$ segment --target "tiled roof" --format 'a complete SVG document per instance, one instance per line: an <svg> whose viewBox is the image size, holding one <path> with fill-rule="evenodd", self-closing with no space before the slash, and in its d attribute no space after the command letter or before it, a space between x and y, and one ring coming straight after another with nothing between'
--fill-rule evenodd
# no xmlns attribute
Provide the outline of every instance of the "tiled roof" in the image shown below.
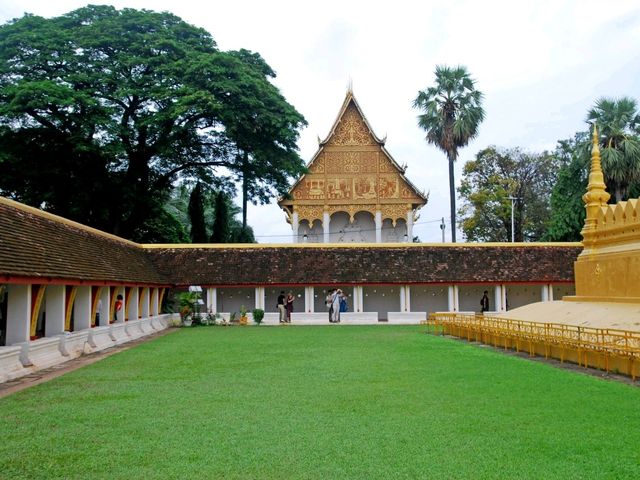
<svg viewBox="0 0 640 480"><path fill-rule="evenodd" d="M81 281L112 284L201 285L218 286L249 285L286 285L460 283L558 283L574 281L573 263L582 249L581 244L362 244L272 245L179 245L140 245L0 197L0 281L18 277L51 281Z"/></svg>
<svg viewBox="0 0 640 480"><path fill-rule="evenodd" d="M172 283L159 274L143 248L139 245L9 200L0 197L0 277L18 277L41 278L45 281L64 280L87 281L121 284L127 283L168 285Z"/></svg>
<svg viewBox="0 0 640 480"><path fill-rule="evenodd" d="M216 247L173 248L169 246L151 248L149 252L160 272L179 285L191 284L216 286L235 285L286 284L313 285L344 284L476 283L511 283L522 282L551 283L574 282L573 263L583 247L579 244L568 244L532 244L515 246L511 244L437 245L421 244L389 245L340 245L306 246Z"/></svg>

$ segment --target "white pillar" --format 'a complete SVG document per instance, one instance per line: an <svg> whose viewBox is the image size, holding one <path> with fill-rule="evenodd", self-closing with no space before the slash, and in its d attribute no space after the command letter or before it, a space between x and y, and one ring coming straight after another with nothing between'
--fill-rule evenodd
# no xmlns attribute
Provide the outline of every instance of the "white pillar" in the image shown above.
<svg viewBox="0 0 640 480"><path fill-rule="evenodd" d="M143 288L142 293L141 310L141 314L142 318L148 318L150 315L150 289L148 288Z"/></svg>
<svg viewBox="0 0 640 480"><path fill-rule="evenodd" d="M262 305L263 303L262 299L263 297L263 291L262 287L255 287L255 297L254 308L257 309L263 309Z"/></svg>
<svg viewBox="0 0 640 480"><path fill-rule="evenodd" d="M315 298L314 287L312 286L310 287L305 287L305 311L308 313L313 313L314 311Z"/></svg>
<svg viewBox="0 0 640 480"><path fill-rule="evenodd" d="M292 223L293 239L293 243L299 243L299 217L298 212L294 211L292 215Z"/></svg>
<svg viewBox="0 0 640 480"><path fill-rule="evenodd" d="M326 210L323 214L323 220L322 224L323 230L323 239L324 243L329 243L330 239L330 216L329 214Z"/></svg>
<svg viewBox="0 0 640 480"><path fill-rule="evenodd" d="M107 285L106 287L102 288L101 296L100 311L100 315L99 326L105 326L109 325L110 319L111 321L109 308L110 302L110 289ZM157 292L157 288L153 290Z"/></svg>
<svg viewBox="0 0 640 480"><path fill-rule="evenodd" d="M131 287L130 294L128 313L128 317L129 321L138 319L138 296L139 294L138 287Z"/></svg>
<svg viewBox="0 0 640 480"><path fill-rule="evenodd" d="M360 312L364 312L365 311L364 306L364 291L363 286L358 286L358 292L359 306L359 310Z"/></svg>
<svg viewBox="0 0 640 480"><path fill-rule="evenodd" d="M361 305L358 290L359 286L354 286L353 289L353 305L352 307L354 312L360 312L361 310Z"/></svg>
<svg viewBox="0 0 640 480"><path fill-rule="evenodd" d="M449 284L448 289L448 311L451 312L457 311L455 309L455 305L454 286Z"/></svg>
<svg viewBox="0 0 640 480"><path fill-rule="evenodd" d="M554 301L553 289L553 285L551 284L548 285L549 293L549 301Z"/></svg>
<svg viewBox="0 0 640 480"><path fill-rule="evenodd" d="M29 341L30 337L31 291L31 285L26 285L8 284L8 294L6 336L6 345L9 346L13 344Z"/></svg>
<svg viewBox="0 0 640 480"><path fill-rule="evenodd" d="M541 286L541 301L544 302L548 302L549 300L549 295L548 284L547 286L546 284Z"/></svg>
<svg viewBox="0 0 640 480"><path fill-rule="evenodd" d="M207 300L207 310L212 313L217 313L217 289L218 288L212 287L208 289Z"/></svg>
<svg viewBox="0 0 640 480"><path fill-rule="evenodd" d="M455 311L457 312L460 310L459 305L459 289L457 285L454 285L454 299Z"/></svg>
<svg viewBox="0 0 640 480"><path fill-rule="evenodd" d="M402 312L406 311L406 303L405 290L404 286L400 286L399 288L400 304L400 311Z"/></svg>
<svg viewBox="0 0 640 480"><path fill-rule="evenodd" d="M66 285L48 285L45 291L46 314L45 331L45 336L50 337L64 333L65 309L65 301Z"/></svg>
<svg viewBox="0 0 640 480"><path fill-rule="evenodd" d="M412 243L413 241L413 236L412 232L413 228L413 210L409 210L407 214L407 242Z"/></svg>
<svg viewBox="0 0 640 480"><path fill-rule="evenodd" d="M78 331L91 328L91 286L79 286L77 289L74 305L74 331Z"/></svg>
<svg viewBox="0 0 640 480"><path fill-rule="evenodd" d="M499 310L503 312L507 311L507 286L505 285L501 285L501 310Z"/></svg>
<svg viewBox="0 0 640 480"><path fill-rule="evenodd" d="M380 210L376 210L375 217L375 225L376 243L381 243L382 241L382 213Z"/></svg>
<svg viewBox="0 0 640 480"><path fill-rule="evenodd" d="M502 302L502 286L500 285L495 285L494 288L494 305L493 309L489 309L493 311L499 312L503 311Z"/></svg>
<svg viewBox="0 0 640 480"><path fill-rule="evenodd" d="M410 285L406 285L405 287L404 285L405 293L405 310L403 311L410 312L411 312L411 287Z"/></svg>

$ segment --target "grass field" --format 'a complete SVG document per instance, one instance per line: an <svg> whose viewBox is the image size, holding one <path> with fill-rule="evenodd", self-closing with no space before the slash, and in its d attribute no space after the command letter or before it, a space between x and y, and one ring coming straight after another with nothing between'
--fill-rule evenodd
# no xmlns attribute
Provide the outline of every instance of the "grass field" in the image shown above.
<svg viewBox="0 0 640 480"><path fill-rule="evenodd" d="M640 479L640 389L557 368L450 339L425 335L420 327L363 326L271 328L205 327L181 330L128 350L39 386L0 399L0 478L164 479L169 478L279 479L506 478L567 479L585 478Z"/></svg>

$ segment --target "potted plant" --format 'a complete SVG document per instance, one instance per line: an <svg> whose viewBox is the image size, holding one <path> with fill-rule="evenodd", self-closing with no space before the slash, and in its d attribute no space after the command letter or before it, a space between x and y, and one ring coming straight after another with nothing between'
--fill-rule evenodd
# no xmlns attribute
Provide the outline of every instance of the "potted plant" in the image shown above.
<svg viewBox="0 0 640 480"><path fill-rule="evenodd" d="M253 310L253 318L254 322L258 325L260 325L264 317L265 311L262 309L257 308Z"/></svg>
<svg viewBox="0 0 640 480"><path fill-rule="evenodd" d="M248 323L247 310L245 306L243 304L240 308L240 313L239 324L242 325L247 325Z"/></svg>
<svg viewBox="0 0 640 480"><path fill-rule="evenodd" d="M180 310L180 314L183 326L188 327L192 326L195 308L198 297L197 292L181 292L178 297L179 301Z"/></svg>

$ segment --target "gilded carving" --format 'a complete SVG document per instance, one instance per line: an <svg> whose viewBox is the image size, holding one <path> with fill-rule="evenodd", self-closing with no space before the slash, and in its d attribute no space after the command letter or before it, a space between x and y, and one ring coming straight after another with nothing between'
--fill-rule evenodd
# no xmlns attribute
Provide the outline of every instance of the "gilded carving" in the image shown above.
<svg viewBox="0 0 640 480"><path fill-rule="evenodd" d="M381 209L382 215L382 220L389 219L393 221L394 227L397 219L405 219L406 221L408 211L411 211L411 206L404 204L392 204L390 205L383 205Z"/></svg>
<svg viewBox="0 0 640 480"><path fill-rule="evenodd" d="M398 198L399 194L399 177L395 175L380 175L379 178L378 190L380 198Z"/></svg>
<svg viewBox="0 0 640 480"><path fill-rule="evenodd" d="M300 197L295 197L302 199L323 199L324 197L325 179L321 177L320 178L311 176L307 176L304 180L303 187Z"/></svg>
<svg viewBox="0 0 640 480"><path fill-rule="evenodd" d="M403 181L403 185L401 189L401 198L406 199L412 199L416 198L416 196L412 189L404 182Z"/></svg>
<svg viewBox="0 0 640 480"><path fill-rule="evenodd" d="M376 199L376 176L360 176L353 179L354 188L353 189L354 195L352 196L356 199Z"/></svg>
<svg viewBox="0 0 640 480"><path fill-rule="evenodd" d="M362 174L360 173L377 173L376 152L326 152L326 173Z"/></svg>
<svg viewBox="0 0 640 480"><path fill-rule="evenodd" d="M311 225L314 220L319 220L322 222L323 218L324 208L323 206L307 205L299 205L294 207L296 212L298 213L298 220L300 221L307 220Z"/></svg>
<svg viewBox="0 0 640 480"><path fill-rule="evenodd" d="M325 161L322 155L315 159L315 160L309 167L309 172L315 174L321 174L325 172Z"/></svg>
<svg viewBox="0 0 640 480"><path fill-rule="evenodd" d="M330 145L371 145L375 144L373 139L365 123L358 113L354 105L351 103L344 113L334 132L334 134L329 142Z"/></svg>
<svg viewBox="0 0 640 480"><path fill-rule="evenodd" d="M397 172L397 168L393 165L391 160L386 157L386 155L381 155L379 159L379 169L380 173L392 173Z"/></svg>
<svg viewBox="0 0 640 480"><path fill-rule="evenodd" d="M332 200L341 199L351 199L351 183L349 179L343 178L327 178L327 198Z"/></svg>

